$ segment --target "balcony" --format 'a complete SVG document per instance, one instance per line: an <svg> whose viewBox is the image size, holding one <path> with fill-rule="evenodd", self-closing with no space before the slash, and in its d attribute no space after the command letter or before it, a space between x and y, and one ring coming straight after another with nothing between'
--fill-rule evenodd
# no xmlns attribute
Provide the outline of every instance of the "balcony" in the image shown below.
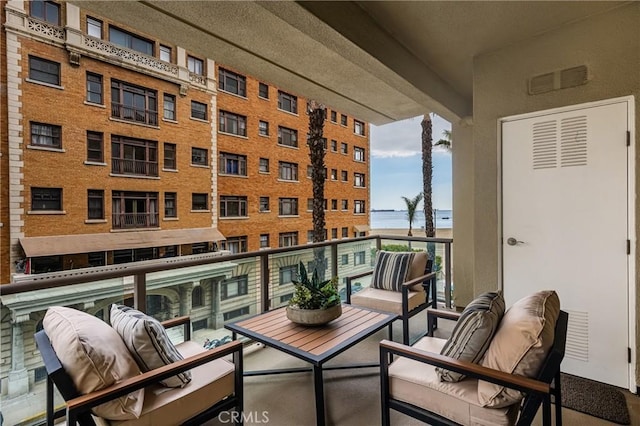
<svg viewBox="0 0 640 426"><path fill-rule="evenodd" d="M112 158L112 173L117 174L156 177L158 176L158 163L156 162L130 159Z"/></svg>
<svg viewBox="0 0 640 426"><path fill-rule="evenodd" d="M158 126L158 115L157 111L142 109L119 103L112 102L111 107L111 117L113 118L149 125L154 126Z"/></svg>
<svg viewBox="0 0 640 426"><path fill-rule="evenodd" d="M159 213L144 212L142 213L128 213L114 214L112 218L112 229L125 229L148 228L154 228L159 226Z"/></svg>

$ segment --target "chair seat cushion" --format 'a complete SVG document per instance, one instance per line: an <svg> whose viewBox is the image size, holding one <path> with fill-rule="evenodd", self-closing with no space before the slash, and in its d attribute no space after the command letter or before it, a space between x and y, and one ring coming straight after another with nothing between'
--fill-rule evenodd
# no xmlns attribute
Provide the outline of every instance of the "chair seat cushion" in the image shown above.
<svg viewBox="0 0 640 426"><path fill-rule="evenodd" d="M394 313L402 315L402 293L393 291L371 288L366 288L351 296L351 304L365 307L377 310ZM426 303L426 294L420 287L420 291L410 291L408 299L408 309L410 311L423 304Z"/></svg>
<svg viewBox="0 0 640 426"><path fill-rule="evenodd" d="M217 359L192 369L192 380L182 388L168 388L158 385L151 386L145 389L144 405L139 419L130 421L111 421L110 426L140 426L177 425L202 412L234 392L234 364L224 359ZM175 346L184 358L190 357L206 350L194 341L188 341Z"/></svg>
<svg viewBox="0 0 640 426"><path fill-rule="evenodd" d="M478 399L477 386L478 380L468 378L456 383L440 381L434 366L405 358L398 358L389 367L390 397L420 407L463 425L509 425L514 424L518 414L518 404L505 408L483 408ZM447 340L431 337L424 337L414 344L414 348L436 353L440 353Z"/></svg>

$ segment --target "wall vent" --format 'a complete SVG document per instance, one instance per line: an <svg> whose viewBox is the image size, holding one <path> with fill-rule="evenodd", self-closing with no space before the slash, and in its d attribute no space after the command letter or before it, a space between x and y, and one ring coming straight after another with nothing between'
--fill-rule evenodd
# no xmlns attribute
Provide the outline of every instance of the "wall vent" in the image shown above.
<svg viewBox="0 0 640 426"><path fill-rule="evenodd" d="M531 77L528 82L528 91L530 95L533 95L545 93L556 90L579 86L588 83L588 68L584 65L573 67Z"/></svg>

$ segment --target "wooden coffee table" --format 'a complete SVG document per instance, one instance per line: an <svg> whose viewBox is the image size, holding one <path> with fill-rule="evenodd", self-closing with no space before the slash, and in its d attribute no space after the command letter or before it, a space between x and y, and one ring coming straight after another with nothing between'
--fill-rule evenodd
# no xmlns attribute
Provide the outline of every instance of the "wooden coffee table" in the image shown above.
<svg viewBox="0 0 640 426"><path fill-rule="evenodd" d="M316 422L319 426L325 424L325 407L323 381L323 364L385 327L389 327L389 339L393 338L391 324L398 316L394 314L376 311L349 305L343 305L343 314L338 318L323 326L309 327L298 325L288 320L285 308L281 308L246 319L226 324L224 327L232 331L234 341L237 333L310 363L313 370L316 411ZM268 370L257 372L246 372L244 375L277 374L310 370L309 369ZM373 367L379 364L366 364L351 366L328 367L324 369Z"/></svg>

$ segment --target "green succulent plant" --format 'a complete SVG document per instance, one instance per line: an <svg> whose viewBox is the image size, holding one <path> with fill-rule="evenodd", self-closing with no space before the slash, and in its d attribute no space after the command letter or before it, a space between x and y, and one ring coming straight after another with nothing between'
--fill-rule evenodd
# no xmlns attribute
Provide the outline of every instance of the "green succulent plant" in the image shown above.
<svg viewBox="0 0 640 426"><path fill-rule="evenodd" d="M312 273L311 280L304 265L301 261L299 264L298 279L292 281L295 287L294 296L289 300L289 305L295 307L302 309L326 309L340 304L341 302L338 290L338 277L333 277L332 279L321 281L316 270Z"/></svg>

